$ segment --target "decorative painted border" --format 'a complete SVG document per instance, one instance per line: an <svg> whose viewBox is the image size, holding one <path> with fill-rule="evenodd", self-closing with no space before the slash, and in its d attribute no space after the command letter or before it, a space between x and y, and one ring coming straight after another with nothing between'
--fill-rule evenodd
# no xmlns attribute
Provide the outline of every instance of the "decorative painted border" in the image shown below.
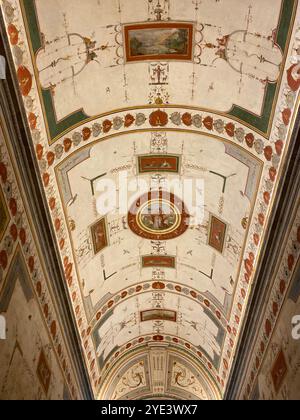
<svg viewBox="0 0 300 420"><path fill-rule="evenodd" d="M58 141L55 146L50 147L42 141L41 136L36 130L37 126L37 118L35 115L30 117L36 122L31 124L33 128L33 141L35 145L37 158L40 163L40 167L46 172L48 168L57 165L60 161L65 159L77 149L89 144L93 144L95 141L105 140L117 135L128 134L141 130L153 131L158 130L170 131L193 130L198 133L206 135L206 134L219 136L236 144L244 148L254 155L267 162L274 161L276 165L284 147L283 141L278 140L273 144L268 141L257 136L252 131L248 131L243 126L237 125L216 115L211 114L187 112L182 113L182 110L158 109L155 110L142 108L135 112L123 113L106 117L83 127L81 131L74 130L69 133L69 137L63 138ZM284 110L284 120L286 124L280 128L280 134L284 133L291 117L290 111Z"/></svg>
<svg viewBox="0 0 300 420"><path fill-rule="evenodd" d="M250 398L266 353L269 347L278 318L288 293L289 287L291 283L295 269L300 258L300 207L299 207L290 238L283 256L281 265L274 283L268 306L265 311L262 323L262 328L260 333L256 340L256 343L251 361L249 365L248 372L244 379L244 383L242 387L243 391L241 393L244 399L246 400Z"/></svg>
<svg viewBox="0 0 300 420"><path fill-rule="evenodd" d="M39 259L34 256L39 255L35 247L35 240L32 235L30 226L19 189L16 177L13 171L13 167L9 153L6 144L5 130L1 123L0 142L1 151L0 158L0 182L9 209L10 217L9 228L5 237L0 246L0 271L1 277L6 277L12 263L17 246L19 246L25 259L29 277L32 282L36 300L40 306L52 342L53 348L57 355L58 360L67 384L68 384L73 399L79 399L78 391L74 374L70 365L68 353L65 347L64 341L50 293ZM1 282L0 284L0 293L1 291Z"/></svg>

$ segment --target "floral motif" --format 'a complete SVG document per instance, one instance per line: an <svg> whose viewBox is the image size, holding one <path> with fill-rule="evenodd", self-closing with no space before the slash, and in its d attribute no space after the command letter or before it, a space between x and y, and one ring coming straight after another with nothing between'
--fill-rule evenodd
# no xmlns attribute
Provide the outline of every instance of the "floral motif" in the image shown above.
<svg viewBox="0 0 300 420"><path fill-rule="evenodd" d="M20 66L17 71L17 75L19 83L20 90L23 96L28 96L32 88L32 76L28 69L24 66Z"/></svg>
<svg viewBox="0 0 300 420"><path fill-rule="evenodd" d="M146 116L142 113L138 113L136 116L136 124L138 127L144 125L146 121Z"/></svg>
<svg viewBox="0 0 300 420"><path fill-rule="evenodd" d="M166 112L159 110L152 113L149 118L150 125L154 127L163 127L167 125L168 123L168 115Z"/></svg>
<svg viewBox="0 0 300 420"><path fill-rule="evenodd" d="M213 130L213 124L214 122L212 117L208 116L203 120L204 127L205 126L208 130L212 131L210 130Z"/></svg>
<svg viewBox="0 0 300 420"><path fill-rule="evenodd" d="M247 144L249 148L252 148L254 144L255 140L255 138L253 134L252 133L248 133L245 138Z"/></svg>
<svg viewBox="0 0 300 420"><path fill-rule="evenodd" d="M82 134L78 132L75 132L72 137L73 142L74 146L78 146L82 141Z"/></svg>
<svg viewBox="0 0 300 420"><path fill-rule="evenodd" d="M220 134L222 134L224 132L225 124L223 120L221 119L217 119L214 123L214 127L216 131Z"/></svg>
<svg viewBox="0 0 300 420"><path fill-rule="evenodd" d="M202 119L201 115L197 114L192 117L192 124L197 128L201 128L202 126Z"/></svg>
<svg viewBox="0 0 300 420"><path fill-rule="evenodd" d="M118 131L119 130L123 127L124 121L121 117L115 117L113 121L113 126L114 130Z"/></svg>
<svg viewBox="0 0 300 420"><path fill-rule="evenodd" d="M102 130L102 126L100 124L96 123L94 123L92 127L93 136L96 137L97 137L101 134Z"/></svg>
<svg viewBox="0 0 300 420"><path fill-rule="evenodd" d="M91 137L92 131L87 127L85 127L82 131L82 136L84 141L86 141Z"/></svg>
<svg viewBox="0 0 300 420"><path fill-rule="evenodd" d="M111 129L113 125L111 121L107 119L103 122L103 131L106 135L109 131L110 132Z"/></svg>
<svg viewBox="0 0 300 420"><path fill-rule="evenodd" d="M237 140L241 143L243 143L245 138L245 130L242 128L237 128L235 132L235 136Z"/></svg>
<svg viewBox="0 0 300 420"><path fill-rule="evenodd" d="M182 122L181 115L179 112L176 112L172 114L170 118L173 124L179 126L180 126Z"/></svg>
<svg viewBox="0 0 300 420"><path fill-rule="evenodd" d="M129 114L128 113L125 117L124 126L125 128L129 128L135 121L135 119L133 115Z"/></svg>
<svg viewBox="0 0 300 420"><path fill-rule="evenodd" d="M192 115L189 113L184 113L182 116L182 122L187 126L191 126L193 122L192 119Z"/></svg>

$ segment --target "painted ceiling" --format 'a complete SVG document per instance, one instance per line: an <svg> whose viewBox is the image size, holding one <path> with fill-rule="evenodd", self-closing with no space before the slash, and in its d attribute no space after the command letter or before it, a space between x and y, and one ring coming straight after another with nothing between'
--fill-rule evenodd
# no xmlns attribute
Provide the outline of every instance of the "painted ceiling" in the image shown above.
<svg viewBox="0 0 300 420"><path fill-rule="evenodd" d="M225 392L246 310L261 246L266 232L299 103L300 72L299 55L299 6L297 0L185 0L47 0L2 0L2 7L16 72L43 185L51 214L67 282L95 396L112 399L146 397L218 399ZM120 203L107 194L109 209L105 212L100 210L101 182L110 182L112 192L121 192L125 172L128 184L149 186L130 198L130 207L123 212ZM204 205L194 209L186 197L181 201L175 186L168 200L163 197L166 185L189 179ZM195 216L201 211L201 222ZM157 363L161 366L158 378Z"/></svg>

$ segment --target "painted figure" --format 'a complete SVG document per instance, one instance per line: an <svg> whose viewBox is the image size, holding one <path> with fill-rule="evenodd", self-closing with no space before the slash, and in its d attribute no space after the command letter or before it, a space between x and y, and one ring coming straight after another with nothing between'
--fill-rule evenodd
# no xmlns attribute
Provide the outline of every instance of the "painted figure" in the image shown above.
<svg viewBox="0 0 300 420"><path fill-rule="evenodd" d="M175 214L173 209L169 206L164 205L160 203L156 205L152 203L150 209L148 208L145 210L147 214L142 214L141 219L142 224L147 228L152 230L159 231L167 230L171 228L175 225L177 218L176 214Z"/></svg>

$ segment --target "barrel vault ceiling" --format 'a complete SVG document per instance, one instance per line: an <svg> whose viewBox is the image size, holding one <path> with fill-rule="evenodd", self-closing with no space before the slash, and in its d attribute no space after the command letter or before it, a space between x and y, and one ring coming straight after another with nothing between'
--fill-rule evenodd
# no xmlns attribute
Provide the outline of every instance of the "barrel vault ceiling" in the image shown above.
<svg viewBox="0 0 300 420"><path fill-rule="evenodd" d="M266 232L299 103L298 90L300 86L299 41L299 6L297 0L84 0L3 0L1 3L14 63L42 182L52 218L70 295L91 381L96 398L178 398L221 399L226 389L252 287L260 251ZM139 179L151 183L158 208L166 183L178 179L204 180L204 219L198 224L186 202L180 213L178 196L165 202L153 216L147 215L148 194L141 194L130 203L139 208L138 215L118 212L118 201L103 215L99 210L99 181L109 180L121 188L120 174L126 172L132 185ZM166 208L171 209L171 217L162 217Z"/></svg>

